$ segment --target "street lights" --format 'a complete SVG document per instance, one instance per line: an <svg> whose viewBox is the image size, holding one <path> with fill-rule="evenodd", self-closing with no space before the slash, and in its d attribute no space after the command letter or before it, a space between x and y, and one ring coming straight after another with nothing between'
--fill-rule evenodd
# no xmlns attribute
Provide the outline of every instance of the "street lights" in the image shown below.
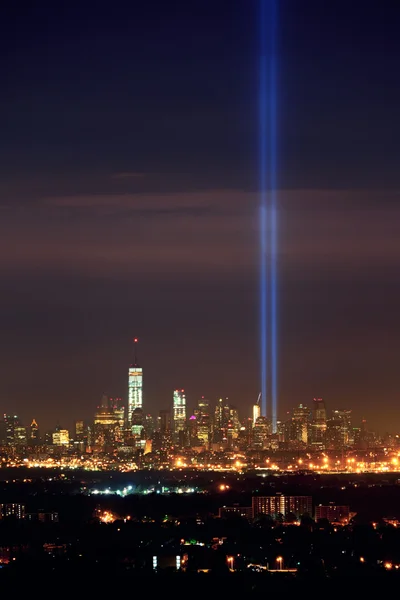
<svg viewBox="0 0 400 600"><path fill-rule="evenodd" d="M276 560L278 567L279 570L282 570L283 558L282 556L278 556L276 559Z"/></svg>
<svg viewBox="0 0 400 600"><path fill-rule="evenodd" d="M230 569L233 571L233 569L234 557L232 556L228 556L227 559L228 564Z"/></svg>

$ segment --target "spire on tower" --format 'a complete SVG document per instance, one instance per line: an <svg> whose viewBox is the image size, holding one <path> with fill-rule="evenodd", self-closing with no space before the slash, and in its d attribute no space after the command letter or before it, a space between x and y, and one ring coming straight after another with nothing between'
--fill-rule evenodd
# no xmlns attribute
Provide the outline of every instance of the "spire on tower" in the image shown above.
<svg viewBox="0 0 400 600"><path fill-rule="evenodd" d="M138 339L136 336L133 340L134 344L134 366L137 366L137 349Z"/></svg>

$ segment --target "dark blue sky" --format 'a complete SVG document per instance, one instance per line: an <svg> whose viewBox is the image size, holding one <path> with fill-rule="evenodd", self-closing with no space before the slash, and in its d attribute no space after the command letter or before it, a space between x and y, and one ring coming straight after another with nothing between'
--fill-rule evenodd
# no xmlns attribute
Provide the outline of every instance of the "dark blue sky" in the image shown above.
<svg viewBox="0 0 400 600"><path fill-rule="evenodd" d="M140 356L145 372L146 409L152 412L170 404L172 388L185 386L191 406L202 393L213 399L226 395L245 412L259 392L257 271L258 99L258 2L252 0L114 2L3 3L0 7L0 284L0 410L20 412L25 421L34 416L46 426L90 415L102 393L126 396L131 337L140 336ZM400 220L399 191L400 84L398 75L400 7L396 1L334 2L279 0L278 152L279 156L280 403L282 412L317 395L325 398L329 408L354 408L355 420L365 416L382 428L399 427L398 393Z"/></svg>

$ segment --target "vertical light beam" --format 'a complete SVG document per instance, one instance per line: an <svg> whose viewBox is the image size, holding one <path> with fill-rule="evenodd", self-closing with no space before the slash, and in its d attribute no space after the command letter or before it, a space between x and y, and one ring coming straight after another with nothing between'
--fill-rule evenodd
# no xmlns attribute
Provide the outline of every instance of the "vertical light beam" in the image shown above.
<svg viewBox="0 0 400 600"><path fill-rule="evenodd" d="M277 217L277 50L276 46L277 26L277 0L270 0L271 13L270 24L270 96L270 130L269 143L270 147L269 156L270 178L270 292L270 339L271 347L270 351L271 361L271 405L272 429L273 433L277 433L278 358L277 335L278 316L277 311Z"/></svg>
<svg viewBox="0 0 400 600"><path fill-rule="evenodd" d="M267 417L267 407L269 394L271 399L271 409L272 429L275 434L277 427L278 372L277 322L278 318L277 307L277 147L277 65L276 39L277 19L277 0L260 0L260 13L259 17L260 29L259 96L259 149L260 171L260 321L262 414Z"/></svg>
<svg viewBox="0 0 400 600"><path fill-rule="evenodd" d="M267 100L267 47L265 31L266 11L266 0L260 0L260 13L259 17L260 31L259 74L259 165L260 209L259 213L260 241L260 271L259 275L260 295L260 363L261 385L261 416L267 416L267 342L268 326L267 322L268 312L267 301L268 297L267 280L267 173L266 169L267 157L267 114L266 110Z"/></svg>

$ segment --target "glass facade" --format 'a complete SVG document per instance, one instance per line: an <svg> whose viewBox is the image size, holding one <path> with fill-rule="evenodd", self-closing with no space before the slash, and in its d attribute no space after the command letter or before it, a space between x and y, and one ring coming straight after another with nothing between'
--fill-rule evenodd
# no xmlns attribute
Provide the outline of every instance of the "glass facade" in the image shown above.
<svg viewBox="0 0 400 600"><path fill-rule="evenodd" d="M186 419L186 399L185 395L184 390L175 390L173 394L173 418L174 430L175 434L185 429Z"/></svg>
<svg viewBox="0 0 400 600"><path fill-rule="evenodd" d="M136 408L142 409L143 405L142 391L143 375L143 368L136 366L131 366L129 369L128 396L128 423L131 424L132 422L132 414Z"/></svg>

